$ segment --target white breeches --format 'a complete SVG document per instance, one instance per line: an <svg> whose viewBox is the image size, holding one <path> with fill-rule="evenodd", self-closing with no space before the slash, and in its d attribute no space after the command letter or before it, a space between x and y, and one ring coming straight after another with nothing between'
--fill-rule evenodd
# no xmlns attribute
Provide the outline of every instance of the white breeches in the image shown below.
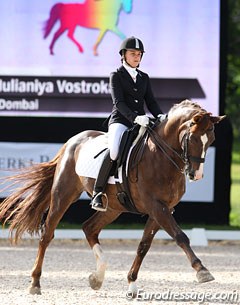
<svg viewBox="0 0 240 305"><path fill-rule="evenodd" d="M110 151L110 157L112 160L116 160L118 156L120 143L123 132L128 129L128 127L120 123L114 123L109 125L108 134L108 147Z"/></svg>

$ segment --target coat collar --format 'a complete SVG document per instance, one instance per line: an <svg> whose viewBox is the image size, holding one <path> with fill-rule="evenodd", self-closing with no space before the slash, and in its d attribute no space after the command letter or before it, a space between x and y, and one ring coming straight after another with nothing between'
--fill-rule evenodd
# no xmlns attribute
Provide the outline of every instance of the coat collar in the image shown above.
<svg viewBox="0 0 240 305"><path fill-rule="evenodd" d="M132 83L136 84L140 82L142 77L141 71L137 69L135 70L138 72L137 77L136 83L135 83L130 75L127 70L126 70L124 66L122 66L117 70L125 75L123 76L127 78L125 79L127 79Z"/></svg>

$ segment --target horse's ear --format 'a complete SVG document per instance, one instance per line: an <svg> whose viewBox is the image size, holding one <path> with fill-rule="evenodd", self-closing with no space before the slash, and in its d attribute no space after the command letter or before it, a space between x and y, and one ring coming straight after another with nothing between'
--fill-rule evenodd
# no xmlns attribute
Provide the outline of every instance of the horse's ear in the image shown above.
<svg viewBox="0 0 240 305"><path fill-rule="evenodd" d="M192 119L191 118L191 123L192 125L197 124L202 120L203 116L203 114L202 113L194 115Z"/></svg>
<svg viewBox="0 0 240 305"><path fill-rule="evenodd" d="M219 123L219 122L225 118L226 118L226 115L222 116L211 116L210 119L213 124Z"/></svg>

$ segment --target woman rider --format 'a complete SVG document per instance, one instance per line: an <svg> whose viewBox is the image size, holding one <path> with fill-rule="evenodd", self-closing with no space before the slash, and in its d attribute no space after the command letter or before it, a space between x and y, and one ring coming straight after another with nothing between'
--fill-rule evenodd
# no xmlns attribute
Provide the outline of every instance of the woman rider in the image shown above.
<svg viewBox="0 0 240 305"><path fill-rule="evenodd" d="M132 127L135 123L145 127L149 124L149 117L145 114L144 105L145 105L151 114L156 118L158 117L160 121L165 119L166 115L162 114L161 110L153 95L148 74L143 72L138 69L144 52L144 47L142 42L139 38L131 37L124 40L121 45L119 52L121 56L122 65L116 72L112 72L110 76L110 87L113 106L108 125L108 149L106 152L94 186L93 195L91 203L92 208L99 211L104 211L107 209L103 206L102 195L107 196L103 193L104 191L114 162L118 157L119 148L122 135L125 130Z"/></svg>

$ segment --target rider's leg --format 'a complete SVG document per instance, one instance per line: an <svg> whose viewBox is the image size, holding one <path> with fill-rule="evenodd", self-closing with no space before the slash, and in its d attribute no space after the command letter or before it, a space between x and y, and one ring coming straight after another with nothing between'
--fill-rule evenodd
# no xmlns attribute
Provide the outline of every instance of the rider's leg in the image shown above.
<svg viewBox="0 0 240 305"><path fill-rule="evenodd" d="M112 159L111 161L110 154L109 149L108 149L105 154L101 167L99 171L98 176L95 182L93 193L93 197L91 203L93 209L100 211L105 211L106 207L103 206L102 197L104 191L108 180L109 178L110 172L114 163Z"/></svg>
<svg viewBox="0 0 240 305"><path fill-rule="evenodd" d="M124 125L119 123L114 123L109 126L108 135L108 145L109 149L106 153L100 169L98 175L97 179L96 179L93 192L93 196L91 204L93 209L100 211L105 211L106 207L103 206L102 197L104 191L108 181L110 173L114 163L118 156L120 142L123 132L128 128Z"/></svg>
<svg viewBox="0 0 240 305"><path fill-rule="evenodd" d="M120 123L114 123L110 125L109 124L108 135L108 147L110 151L110 158L115 161L118 157L120 144L123 133L128 129L128 127Z"/></svg>

